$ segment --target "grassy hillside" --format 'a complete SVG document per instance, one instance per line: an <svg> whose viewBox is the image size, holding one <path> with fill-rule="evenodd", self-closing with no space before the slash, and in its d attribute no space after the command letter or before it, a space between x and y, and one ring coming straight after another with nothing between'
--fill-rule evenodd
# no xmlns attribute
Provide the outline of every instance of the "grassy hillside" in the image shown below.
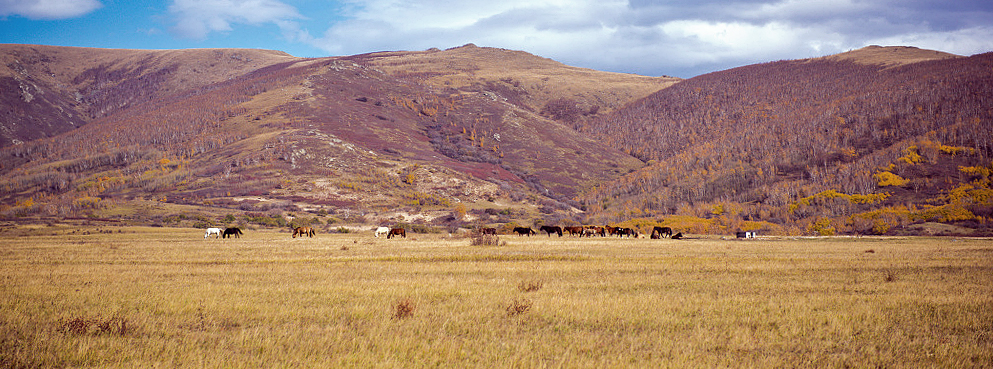
<svg viewBox="0 0 993 369"><path fill-rule="evenodd" d="M117 111L170 95L183 93L227 80L268 65L294 59L291 55L276 51L241 49L150 50L125 50L29 45L0 45L0 84L4 87L0 102L5 108L0 116L0 147L52 136L78 128L93 119L107 116Z"/></svg>

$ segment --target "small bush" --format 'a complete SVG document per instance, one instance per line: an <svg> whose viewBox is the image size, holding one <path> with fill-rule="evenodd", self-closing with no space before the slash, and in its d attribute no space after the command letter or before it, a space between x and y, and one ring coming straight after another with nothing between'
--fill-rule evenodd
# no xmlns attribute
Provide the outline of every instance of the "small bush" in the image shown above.
<svg viewBox="0 0 993 369"><path fill-rule="evenodd" d="M415 306L413 302L410 298L408 298L398 301L394 307L394 313L391 319L398 320L407 318L412 317L415 309Z"/></svg>
<svg viewBox="0 0 993 369"><path fill-rule="evenodd" d="M518 289L523 292L533 292L539 290L543 287L543 282L539 280L533 280L529 281L523 281L518 284Z"/></svg>
<svg viewBox="0 0 993 369"><path fill-rule="evenodd" d="M473 236L471 240L471 246L499 246L499 237L495 235L483 234L478 234Z"/></svg>
<svg viewBox="0 0 993 369"><path fill-rule="evenodd" d="M884 281L889 283L890 282L895 282L897 278L896 277L896 272L889 270L891 271L886 271L884 275Z"/></svg>
<svg viewBox="0 0 993 369"><path fill-rule="evenodd" d="M63 332L78 335L90 335L111 334L123 336L128 334L134 331L134 326L121 316L115 316L107 319L88 319L77 317L60 321L60 326L59 330Z"/></svg>
<svg viewBox="0 0 993 369"><path fill-rule="evenodd" d="M528 299L522 299L515 299L506 309L508 316L514 316L523 314L527 312L531 309L532 305L532 301Z"/></svg>

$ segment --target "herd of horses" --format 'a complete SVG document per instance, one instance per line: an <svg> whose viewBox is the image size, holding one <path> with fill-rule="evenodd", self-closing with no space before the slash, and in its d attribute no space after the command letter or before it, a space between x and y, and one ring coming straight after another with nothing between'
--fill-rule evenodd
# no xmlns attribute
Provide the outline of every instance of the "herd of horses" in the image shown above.
<svg viewBox="0 0 993 369"><path fill-rule="evenodd" d="M549 237L554 233L561 237L568 232L571 236L586 237L592 237L596 236L603 237L611 236L639 238L640 234L633 228L605 226L541 226L539 230L546 233ZM224 238L239 238L244 233L237 227L223 228L207 228L204 239L214 236ZM667 238L678 239L683 237L682 233L673 234L671 227L654 226L650 238L655 239ZM378 227L374 233L375 238L385 233L387 239L398 237L406 238L406 229L400 228ZM311 227L294 227L292 234L292 238L307 236L313 238L316 234L316 230ZM522 236L538 235L536 231L529 227L514 227L512 232ZM497 235L497 228L479 228L478 233L485 235Z"/></svg>
<svg viewBox="0 0 993 369"><path fill-rule="evenodd" d="M207 239L209 236L213 235L216 237L227 238L231 237L235 238L239 238L244 233L237 227L230 227L225 229L215 228L207 228L203 239Z"/></svg>
<svg viewBox="0 0 993 369"><path fill-rule="evenodd" d="M599 226L590 226L543 226L539 227L539 231L546 233L549 237L553 234L557 234L560 238L566 233L572 236L585 237L592 237L596 236L603 237L612 236L637 238L641 236L635 229L624 227ZM675 239L679 239L683 237L681 232L674 234L670 227L655 226L651 233L650 238L655 239L670 238ZM518 236L527 236L536 235L539 233L529 227L514 227L512 232L518 234ZM478 232L485 235L490 234L495 235L497 232L497 228L481 228Z"/></svg>

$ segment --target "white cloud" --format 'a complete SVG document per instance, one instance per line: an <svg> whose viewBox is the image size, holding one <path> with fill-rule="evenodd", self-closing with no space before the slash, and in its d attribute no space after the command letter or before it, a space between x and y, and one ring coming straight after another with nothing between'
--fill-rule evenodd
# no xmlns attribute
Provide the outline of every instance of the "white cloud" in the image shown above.
<svg viewBox="0 0 993 369"><path fill-rule="evenodd" d="M386 50L421 50L434 47L445 48L470 43L485 46L522 50L573 65L603 70L683 77L760 62L821 56L874 44L908 45L958 53L974 53L993 50L993 26L976 19L988 19L988 0L964 0L950 9L940 0L904 2L897 0L607 0L341 0L329 14L306 14L317 19L332 19L326 29L314 22L303 23L296 9L278 0L176 0L170 10L177 18L175 31L188 37L203 38L213 32L230 32L234 23L255 24L270 23L278 25L286 39L315 47L332 55L347 55Z"/></svg>
<svg viewBox="0 0 993 369"><path fill-rule="evenodd" d="M276 0L175 0L169 8L169 12L176 16L176 23L172 30L182 37L196 39L204 39L212 32L228 32L233 30L232 24L240 24L259 25L267 23L277 24L286 33L295 31L296 24L291 20L303 18L294 7Z"/></svg>
<svg viewBox="0 0 993 369"><path fill-rule="evenodd" d="M99 1L95 0L0 0L0 16L17 15L32 19L42 19L49 20L75 18L88 14L103 6Z"/></svg>

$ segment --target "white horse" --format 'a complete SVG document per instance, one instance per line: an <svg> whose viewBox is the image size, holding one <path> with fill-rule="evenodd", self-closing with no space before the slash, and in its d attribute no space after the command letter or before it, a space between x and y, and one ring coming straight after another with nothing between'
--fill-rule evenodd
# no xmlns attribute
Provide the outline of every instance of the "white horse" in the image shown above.
<svg viewBox="0 0 993 369"><path fill-rule="evenodd" d="M386 227L378 227L375 231L375 232L374 236L379 238L380 234L387 234L390 232L390 228Z"/></svg>
<svg viewBox="0 0 993 369"><path fill-rule="evenodd" d="M218 228L207 228L203 239L207 239L211 234L215 235L215 238L220 237L222 234L222 229Z"/></svg>

